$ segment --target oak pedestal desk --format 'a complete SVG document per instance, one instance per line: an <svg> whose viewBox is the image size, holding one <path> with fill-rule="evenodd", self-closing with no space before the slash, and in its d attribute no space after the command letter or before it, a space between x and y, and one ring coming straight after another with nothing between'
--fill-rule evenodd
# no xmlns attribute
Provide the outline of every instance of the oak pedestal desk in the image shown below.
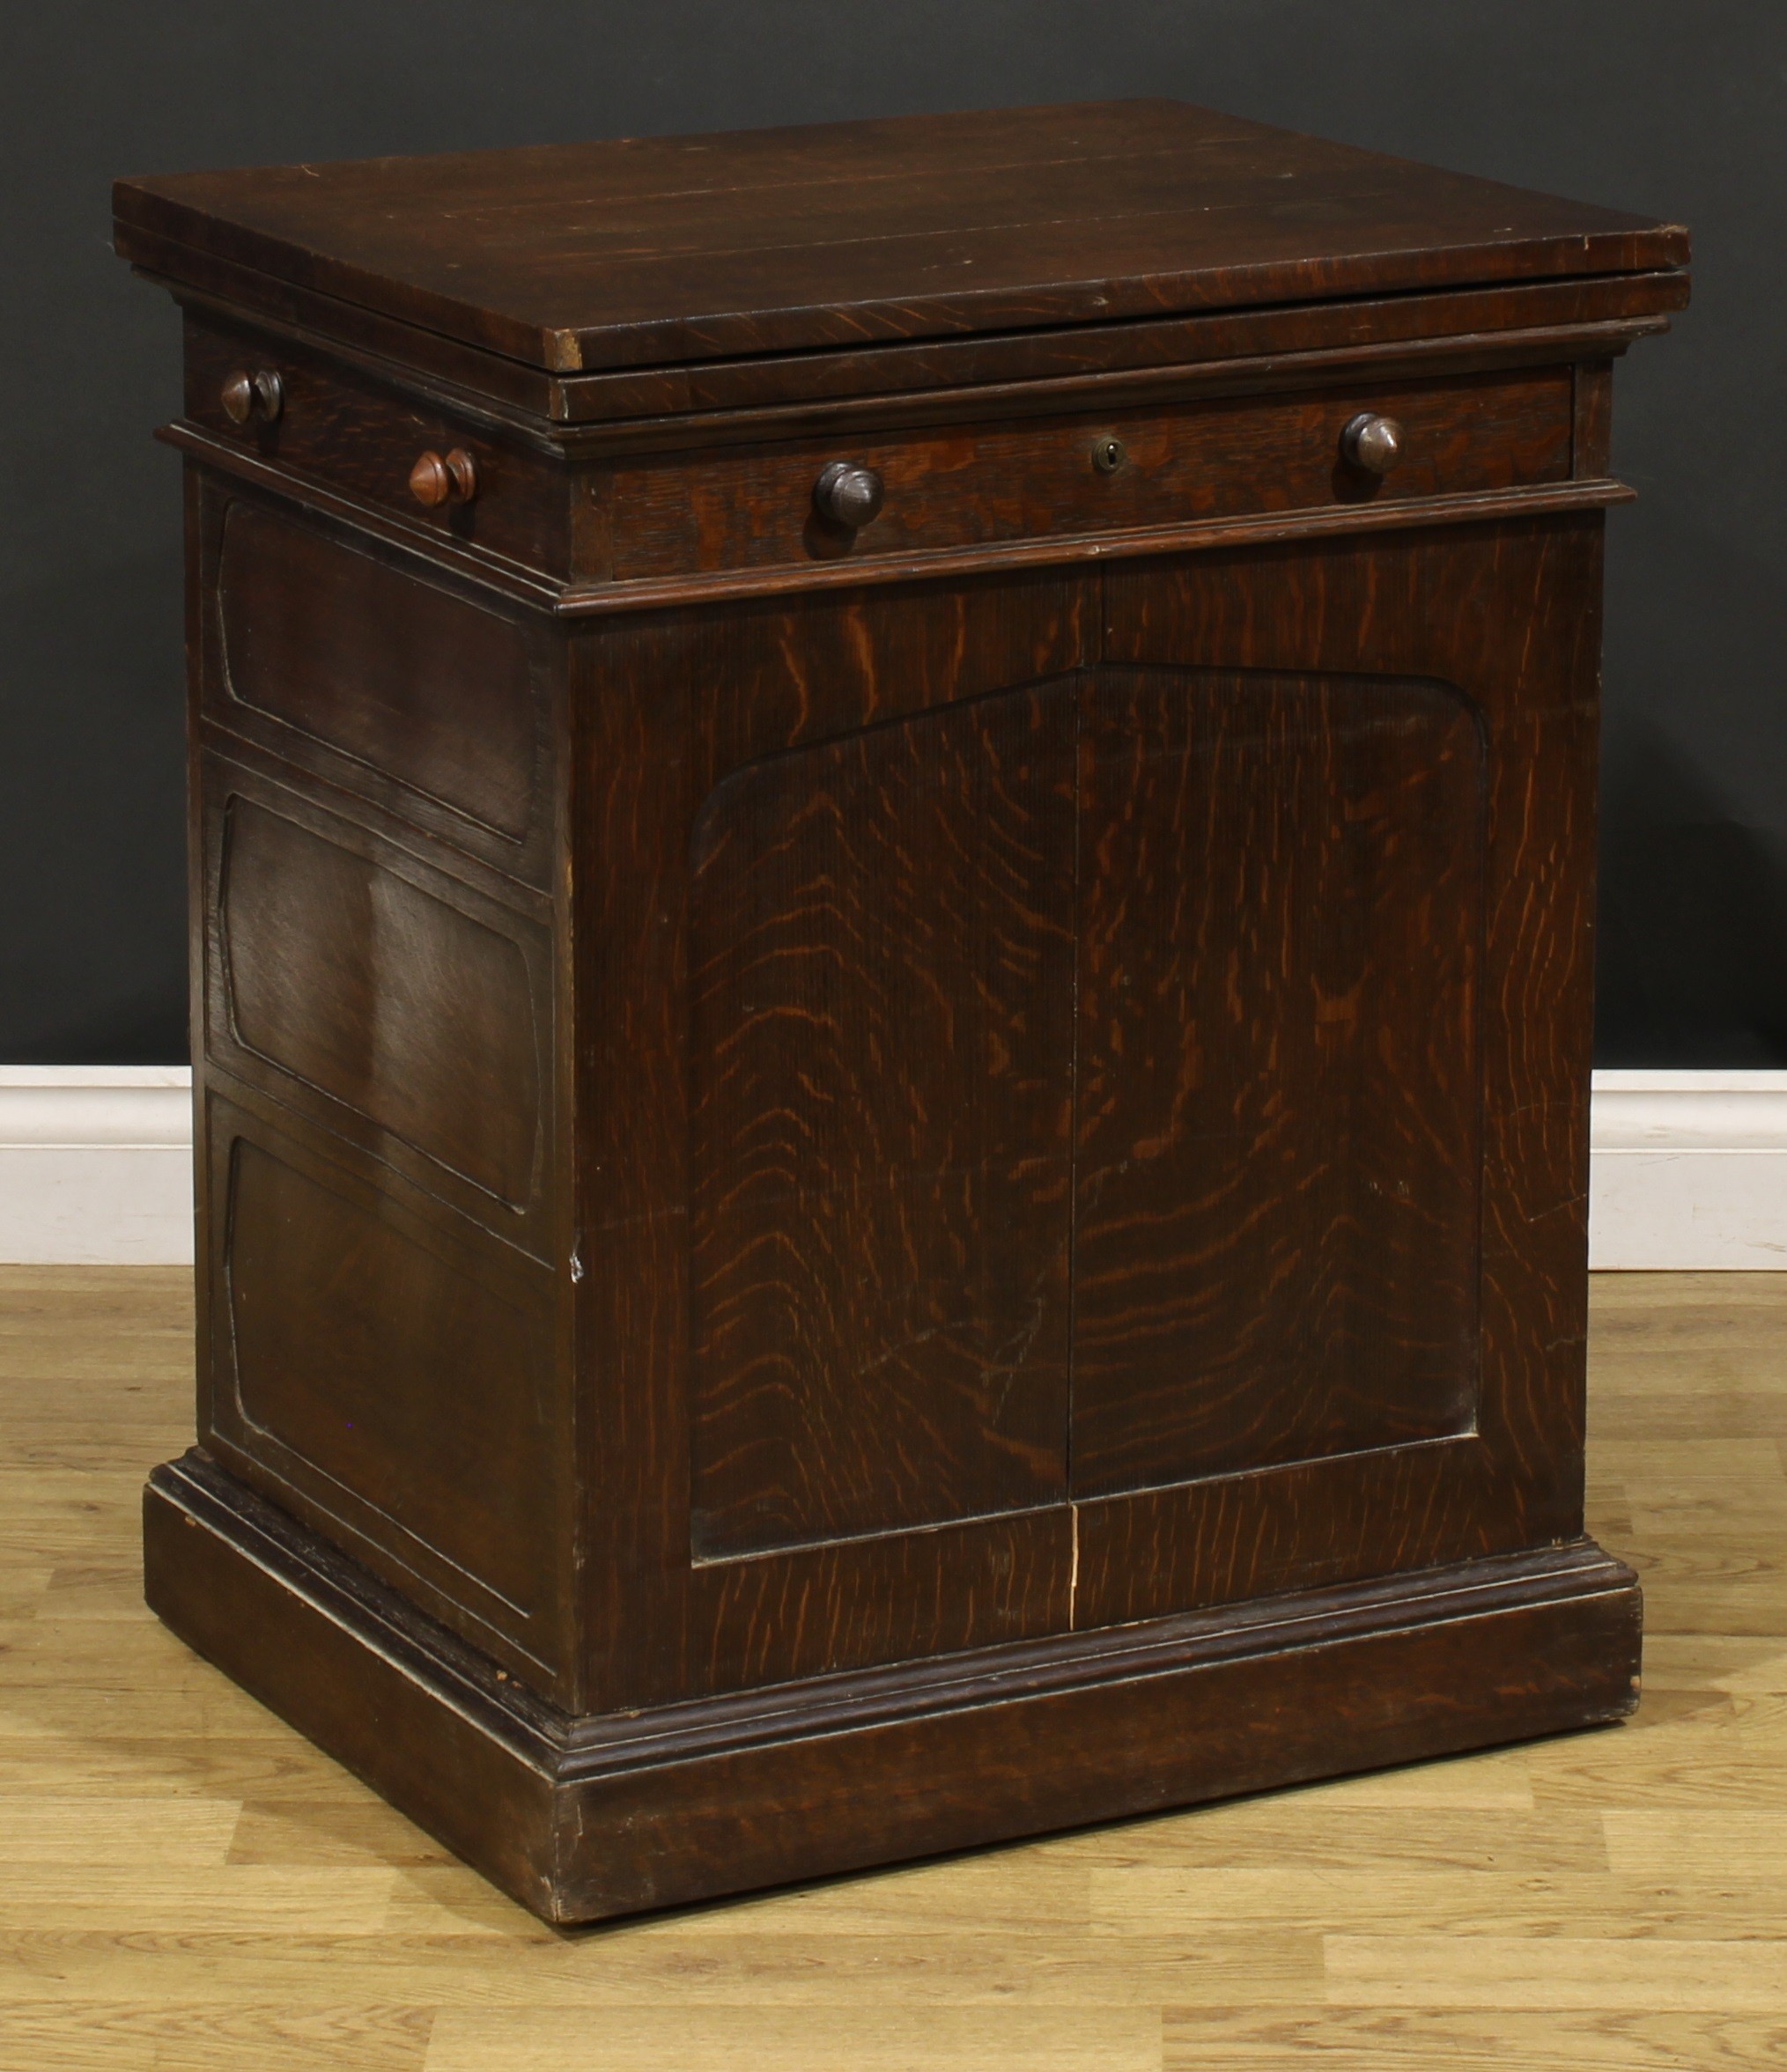
<svg viewBox="0 0 1787 2072"><path fill-rule="evenodd" d="M1634 1706L1641 1622L1636 1579L1583 1536L1585 1216L1599 593L1612 361L1687 299L1683 231L1154 100L124 181L116 244L185 310L190 667L201 1341L198 1447L153 1474L145 1500L149 1601L174 1630L531 1908L572 1922L1617 1718Z"/></svg>

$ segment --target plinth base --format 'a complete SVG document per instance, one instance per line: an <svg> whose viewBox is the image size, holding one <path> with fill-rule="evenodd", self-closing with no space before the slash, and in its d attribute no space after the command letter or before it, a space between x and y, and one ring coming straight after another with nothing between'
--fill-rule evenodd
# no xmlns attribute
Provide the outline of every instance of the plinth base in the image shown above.
<svg viewBox="0 0 1787 2072"><path fill-rule="evenodd" d="M149 1604L181 1637L522 1904L557 1924L585 1921L1618 1720L1636 1705L1642 1602L1633 1574L1590 1541L1151 1621L624 1714L572 1718L500 1679L492 1664L196 1451L154 1471L145 1493L145 1577Z"/></svg>

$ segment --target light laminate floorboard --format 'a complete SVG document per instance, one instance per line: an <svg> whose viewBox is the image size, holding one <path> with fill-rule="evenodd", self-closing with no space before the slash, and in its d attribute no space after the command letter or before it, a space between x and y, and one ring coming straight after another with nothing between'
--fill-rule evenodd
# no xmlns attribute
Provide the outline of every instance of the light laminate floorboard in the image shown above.
<svg viewBox="0 0 1787 2072"><path fill-rule="evenodd" d="M137 1530L142 1476L189 1437L190 1293L176 1270L0 1268L0 2072L1654 2072L1787 2065L1787 1275L1600 1276L1594 1287L1590 1529L1644 1573L1648 1610L1645 1700L1632 1725L564 1936L535 1924L163 1632L140 1605Z"/></svg>

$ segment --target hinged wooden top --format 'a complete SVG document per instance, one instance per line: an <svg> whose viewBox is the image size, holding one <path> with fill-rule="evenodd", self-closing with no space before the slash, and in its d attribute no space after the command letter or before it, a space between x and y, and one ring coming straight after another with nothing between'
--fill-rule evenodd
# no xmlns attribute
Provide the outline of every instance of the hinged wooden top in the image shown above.
<svg viewBox="0 0 1787 2072"><path fill-rule="evenodd" d="M532 365L558 372L647 366L971 333L1030 331L1121 319L1466 285L1636 272L1685 264L1687 234L1680 228L1312 138L1167 100L1132 100L666 138L648 138L121 181L114 192L119 251L179 280L183 253L222 261Z"/></svg>

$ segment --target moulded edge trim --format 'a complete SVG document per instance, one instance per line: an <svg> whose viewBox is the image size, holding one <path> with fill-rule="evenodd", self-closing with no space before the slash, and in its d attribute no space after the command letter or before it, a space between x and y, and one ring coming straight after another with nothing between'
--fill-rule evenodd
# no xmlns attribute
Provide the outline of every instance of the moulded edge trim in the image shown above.
<svg viewBox="0 0 1787 2072"><path fill-rule="evenodd" d="M971 576L1079 563L1095 566L1111 560L1444 524L1481 523L1605 507L1636 500L1636 490L1609 476L1545 485L1221 519L822 563L688 573L598 584L564 583L485 549L448 541L420 526L247 453L183 421L162 427L157 437L210 466L289 497L301 505L342 520L474 581L565 620L698 604Z"/></svg>

